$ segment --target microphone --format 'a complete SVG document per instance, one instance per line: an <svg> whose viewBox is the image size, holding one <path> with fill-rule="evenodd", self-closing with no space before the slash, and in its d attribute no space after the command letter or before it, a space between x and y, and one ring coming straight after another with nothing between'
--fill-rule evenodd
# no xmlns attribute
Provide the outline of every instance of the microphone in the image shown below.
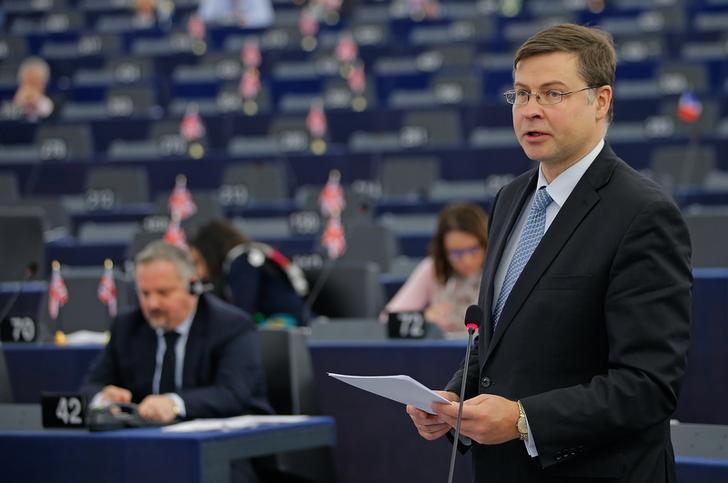
<svg viewBox="0 0 728 483"><path fill-rule="evenodd" d="M470 354L473 338L475 332L483 322L484 316L483 311L479 305L470 305L466 311L464 322L469 335L464 364L459 399L459 405L450 463L448 483L452 483L453 479L455 461L459 439L462 416L463 409L465 388L468 371Z"/></svg>
<svg viewBox="0 0 728 483"><path fill-rule="evenodd" d="M38 266L36 262L32 260L26 267L22 278L18 283L16 289L14 290L6 303L0 311L0 321L1 323L10 312L27 282L35 276Z"/></svg>

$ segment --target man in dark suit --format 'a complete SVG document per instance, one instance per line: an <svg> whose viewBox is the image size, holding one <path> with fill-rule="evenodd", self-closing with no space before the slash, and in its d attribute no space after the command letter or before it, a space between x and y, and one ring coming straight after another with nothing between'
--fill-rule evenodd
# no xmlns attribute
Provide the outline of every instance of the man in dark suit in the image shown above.
<svg viewBox="0 0 728 483"><path fill-rule="evenodd" d="M101 404L105 402L138 403L140 416L151 421L165 423L181 418L227 417L244 414L263 414L272 412L267 400L256 329L246 313L196 288L194 266L189 254L162 241L156 241L147 246L136 258L136 284L140 307L131 312L119 315L113 322L110 341L87 377L83 390L94 397L92 404Z"/></svg>
<svg viewBox="0 0 728 483"><path fill-rule="evenodd" d="M616 54L610 37L599 30L568 24L548 28L527 40L514 59L514 89L504 94L513 107L513 122L516 135L527 156L540 164L502 189L493 202L490 237L479 301L486 315L466 375L461 367L441 394L456 402L463 377L467 380L461 433L472 442L474 472L477 482L675 482L674 458L668 421L676 405L689 339L691 273L689 236L680 212L666 194L619 159L604 141L611 115ZM422 437L431 440L448 433L455 424L458 404L434 405L435 416L408 406L407 410Z"/></svg>

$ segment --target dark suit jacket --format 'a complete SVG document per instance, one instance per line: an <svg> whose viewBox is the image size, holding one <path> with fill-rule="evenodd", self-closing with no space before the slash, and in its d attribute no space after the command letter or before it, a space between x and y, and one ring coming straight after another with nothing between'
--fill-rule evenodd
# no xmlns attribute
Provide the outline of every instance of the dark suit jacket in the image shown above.
<svg viewBox="0 0 728 483"><path fill-rule="evenodd" d="M691 273L689 236L679 210L657 186L630 168L605 145L559 212L518 279L503 310L496 332L492 334L493 279L512 229L536 183L538 171L529 171L501 190L493 204L489 248L485 262L480 301L486 315L469 367L466 386L467 399L486 392L522 402L540 456L530 459L521 440L495 446L473 445L473 461L477 482L582 481L657 482L674 482L674 458L670 439L669 418L675 408L689 340ZM462 366L446 388L459 394Z"/></svg>
<svg viewBox="0 0 728 483"><path fill-rule="evenodd" d="M247 251L229 262L229 267L225 274L224 280L225 286L225 299L254 316L259 316L266 318L279 314L286 314L295 318L298 325L307 325L311 315L302 297L298 295L289 281L283 270L272 261L268 259L258 267L249 263Z"/></svg>
<svg viewBox="0 0 728 483"><path fill-rule="evenodd" d="M186 418L226 417L244 414L264 414L272 412L267 399L256 329L249 316L242 311L208 294L200 296L197 310L188 337L184 359L182 388L177 392L186 404ZM157 336L144 317L139 308L118 316L112 323L111 338L106 348L92 367L82 390L91 396L110 383L130 390L136 403L151 393L157 346Z"/></svg>

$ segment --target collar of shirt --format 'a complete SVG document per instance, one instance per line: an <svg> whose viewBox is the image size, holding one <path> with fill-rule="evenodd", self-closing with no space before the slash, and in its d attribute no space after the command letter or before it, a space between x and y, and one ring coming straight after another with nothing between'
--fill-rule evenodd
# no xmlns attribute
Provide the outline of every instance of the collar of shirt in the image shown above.
<svg viewBox="0 0 728 483"><path fill-rule="evenodd" d="M553 201L560 209L566 201L576 185L604 147L604 139L601 139L593 149L583 158L560 174L549 185L540 167L537 184L537 190L545 186Z"/></svg>

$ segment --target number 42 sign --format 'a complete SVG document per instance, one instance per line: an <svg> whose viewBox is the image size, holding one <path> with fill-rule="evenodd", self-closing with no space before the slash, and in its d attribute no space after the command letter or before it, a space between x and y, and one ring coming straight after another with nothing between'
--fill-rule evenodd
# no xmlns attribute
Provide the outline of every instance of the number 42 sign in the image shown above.
<svg viewBox="0 0 728 483"><path fill-rule="evenodd" d="M86 425L86 403L85 398L82 394L72 393L63 394L57 393L51 394L43 394L41 400L43 426L47 428L84 428Z"/></svg>

